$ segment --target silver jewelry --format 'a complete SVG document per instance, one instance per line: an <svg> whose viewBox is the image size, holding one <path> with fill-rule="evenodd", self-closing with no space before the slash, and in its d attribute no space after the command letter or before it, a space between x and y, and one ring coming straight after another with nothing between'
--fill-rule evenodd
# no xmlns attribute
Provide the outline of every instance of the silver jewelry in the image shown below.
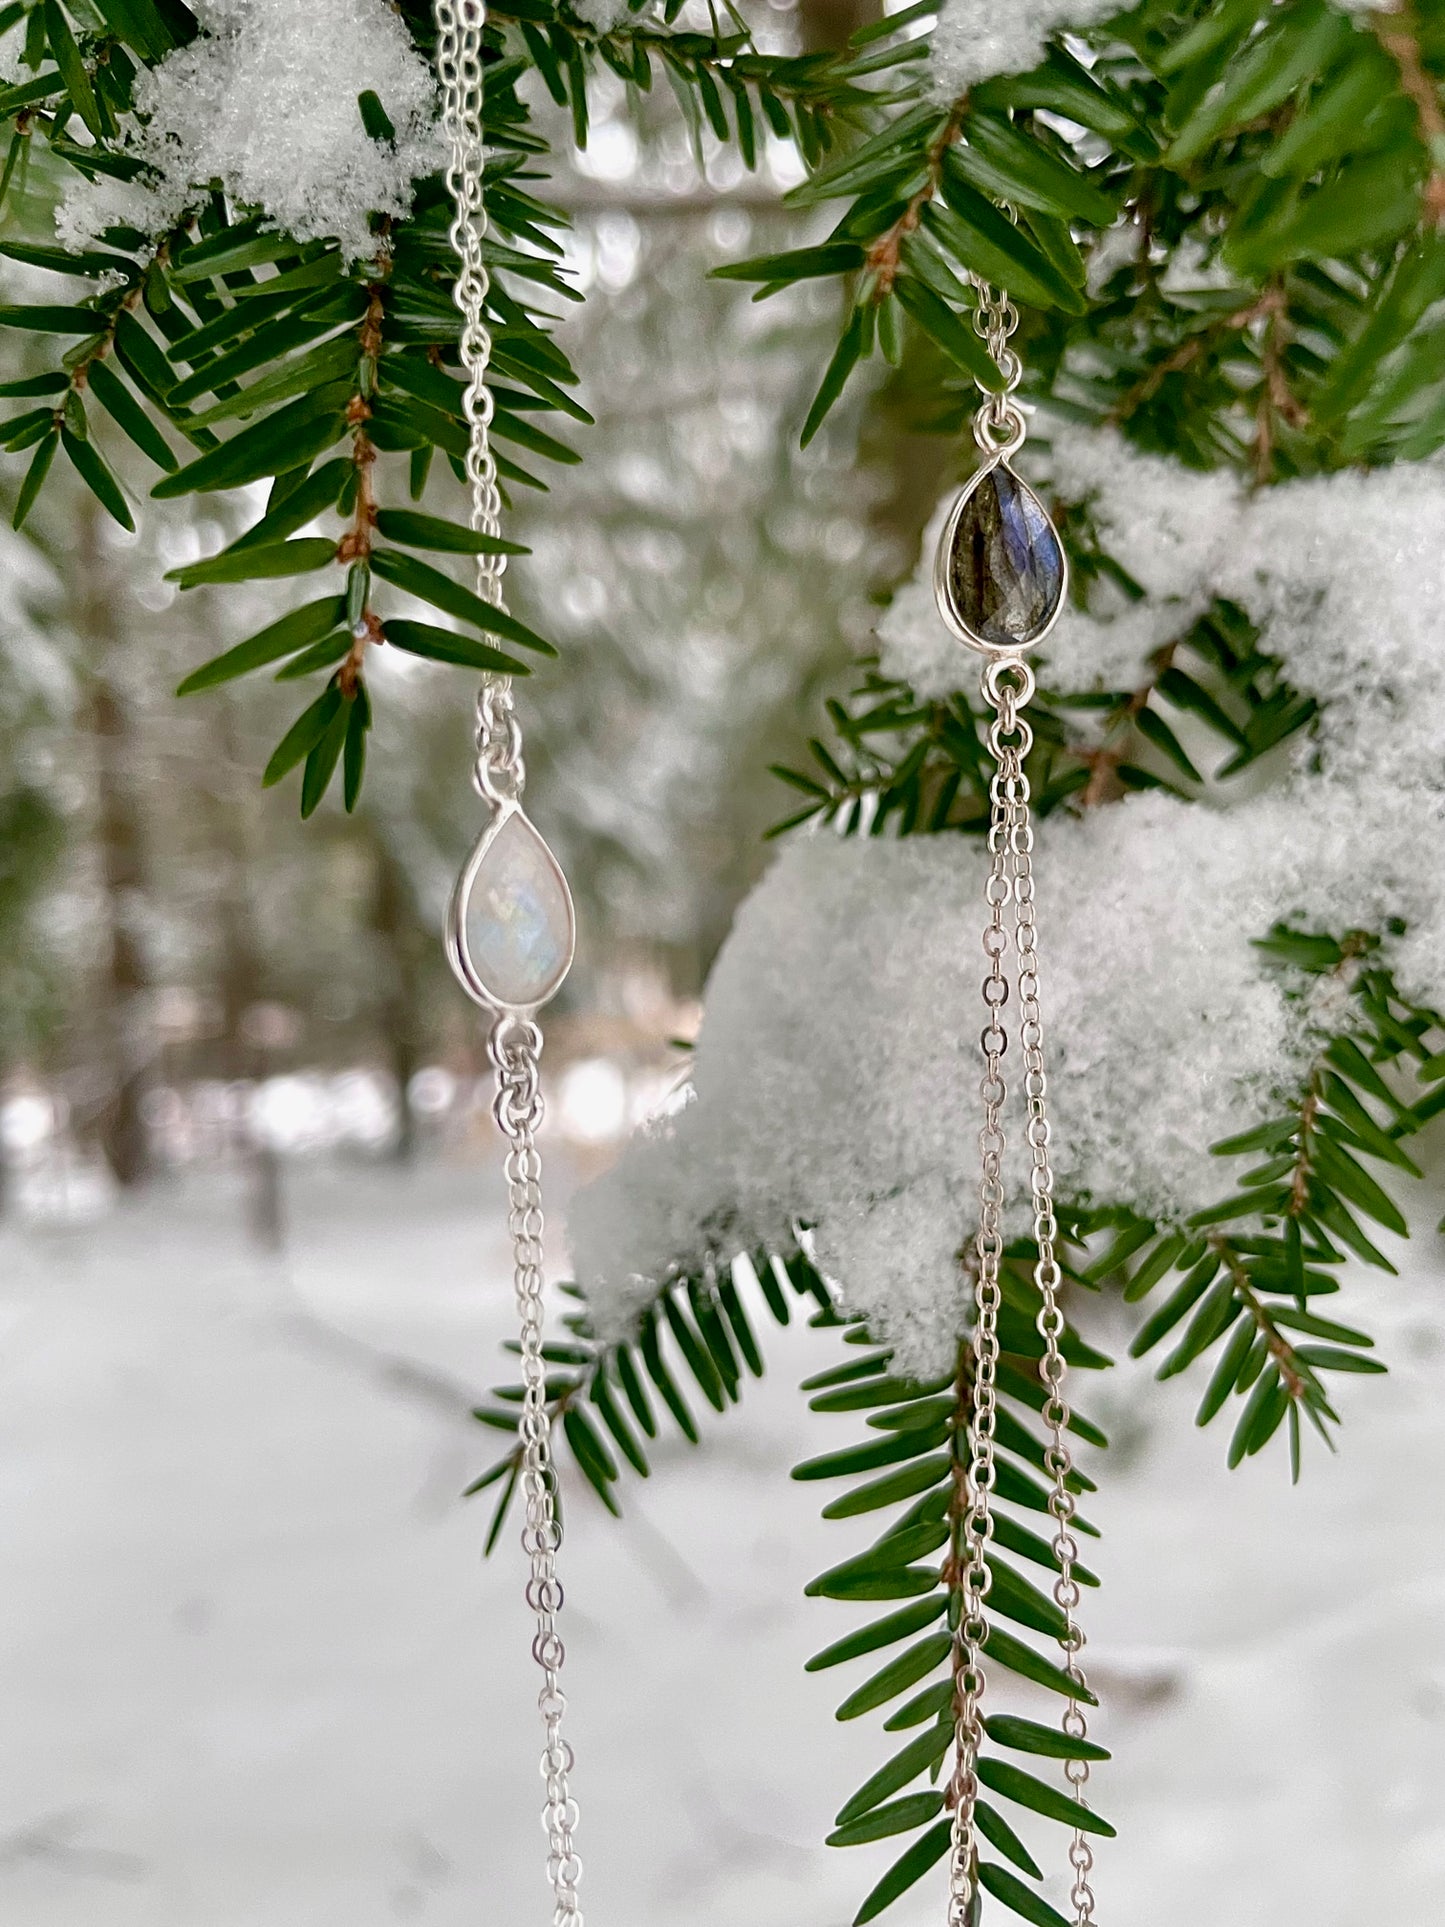
<svg viewBox="0 0 1445 1927"><path fill-rule="evenodd" d="M979 282L976 324L1004 378L1003 393L987 396L975 419L975 435L987 459L961 494L947 522L935 569L935 590L942 617L962 642L986 656L981 689L993 716L986 735L993 757L985 954L981 1154L979 1221L974 1250L976 1320L973 1339L973 1398L967 1507L956 1552L964 1601L954 1649L955 1717L949 1927L977 1927L982 1897L977 1869L976 1816L991 1572L986 1558L995 1532L992 1515L1004 1201L1006 1007L1012 991L1005 961L1012 937L1029 1153L1042 1359L1053 1548L1058 1570L1052 1593L1066 1625L1059 1638L1063 1669L1078 1691L1062 1717L1068 1739L1086 1741L1084 1636L1074 1617L1080 1599L1072 1492L1060 1287L1035 918L1030 784L1023 767L1034 736L1023 712L1035 689L1034 673L1022 656L1053 628L1067 592L1067 566L1060 540L1041 501L1008 467L1026 435L1026 418L1012 399L1022 368L1008 341L1018 317L1007 297ZM1070 1849L1076 1927L1093 1923L1092 1851L1085 1833L1076 1829ZM1067 1759L1063 1772L1080 1803L1091 1772L1085 1759ZM989 492L992 477L1010 480Z"/></svg>
<svg viewBox="0 0 1445 1927"><path fill-rule="evenodd" d="M531 1564L526 1597L536 1617L532 1651L543 1677L538 1701L546 1734L542 1759L554 1927L584 1927L577 1891L583 1870L573 1842L579 1814L568 1784L574 1756L562 1730L566 1701L560 1682L566 1652L557 1626L564 1595L556 1572L560 1531L545 1384L542 1170L537 1138L543 1116L538 1013L560 987L574 958L576 917L564 873L522 806L525 778L522 736L509 678L487 677L477 697L474 785L492 812L456 883L446 918L446 951L452 967L467 994L493 1017L488 1049L497 1082L492 1114L507 1140L506 1168L524 1394L520 1423L525 1552ZM494 403L487 381L492 341L485 314L490 282L482 251L485 238L482 35L487 21L484 0L434 0L444 128L450 151L448 180L456 209L450 236L459 262L454 296L462 316L461 359L468 378L464 409L471 433L466 463L474 531L499 535L501 502L489 433ZM476 557L478 593L501 611L504 554Z"/></svg>
<svg viewBox="0 0 1445 1927"><path fill-rule="evenodd" d="M1032 1191L1049 1469L1064 1670L1085 1697L1075 1542L1058 1268L1035 927L1030 792L1023 765L1033 737L1023 712L1036 684L1023 655L1053 628L1067 592L1067 561L1046 509L1010 465L1026 434L1026 419L1011 398L1022 370L1008 342L1018 317L1010 302L980 283L977 322L1005 381L976 414L975 434L986 459L958 499L948 520L934 576L940 611L958 640L987 657L981 686L994 715L987 737L997 765L991 786L983 1099L969 1498L958 1552L964 1607L955 1642L955 1749L949 1927L976 1927L981 1903L975 1828L990 1568L1002 1238L1007 969L1010 921L1016 956ZM575 915L563 871L522 807L525 773L521 732L508 679L487 677L478 696L474 784L493 812L456 883L445 924L447 955L462 986L493 1018L488 1048L497 1078L493 1113L508 1142L506 1165L524 1391L520 1428L529 1601L537 1619L532 1651L544 1678L538 1701L546 1733L542 1763L555 1927L584 1927L577 1891L583 1869L573 1842L579 1813L568 1783L574 1755L563 1733L561 1589L556 1562L560 1536L545 1387L541 1167L540 1010L565 980L575 948ZM494 404L486 381L491 345L486 308L482 36L486 21L485 0L434 0L458 269L455 296L461 315L472 527L496 536L501 503L488 434ZM1077 1830L1070 1851L1077 1927L1093 1923L1092 1851ZM504 556L477 557L478 593L501 609ZM1062 1728L1071 1739L1087 1738L1081 1697L1069 1701ZM1088 1761L1070 1758L1063 1769L1078 1799L1089 1781Z"/></svg>
<svg viewBox="0 0 1445 1927"><path fill-rule="evenodd" d="M1021 448L1028 432L1026 418L1012 398L1022 376L1022 363L1008 343L1019 317L1009 297L976 282L980 301L973 320L1002 376L1002 391L988 396L974 419L974 436L985 458L960 493L950 513L935 559L934 590L941 617L959 642L991 658L1017 658L1048 636L1064 606L1068 588L1068 560L1046 509L1034 491L1014 473L1010 458Z"/></svg>

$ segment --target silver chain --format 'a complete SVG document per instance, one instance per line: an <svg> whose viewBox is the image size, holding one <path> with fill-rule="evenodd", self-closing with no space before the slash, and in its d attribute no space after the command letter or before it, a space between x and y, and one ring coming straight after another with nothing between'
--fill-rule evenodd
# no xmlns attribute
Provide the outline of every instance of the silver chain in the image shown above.
<svg viewBox="0 0 1445 1927"><path fill-rule="evenodd" d="M972 1346L973 1398L966 1510L956 1557L963 1600L955 1643L955 1755L951 1786L952 1822L948 1927L978 1927L982 1897L977 1875L978 1758L983 1734L980 1706L987 1682L980 1656L986 1651L995 1446L1006 1136L1001 1121L1007 1093L1002 1064L1009 1042L1005 1011L1011 991L1005 956L1013 939L1036 1261L1032 1274L1042 1302L1036 1322L1043 1344L1044 1417L1056 1577L1052 1592L1065 1626L1059 1637L1063 1669L1076 1690L1062 1717L1063 1733L1079 1743L1087 1740L1085 1638L1075 1616L1080 1603L1069 1427L1057 1238L1036 932L1031 792L1024 766L1034 735L1023 711L1035 690L1035 675L1024 661L993 657L985 668L981 687L993 715L986 738L996 766L990 785L989 869L984 892L989 914L982 941L989 968L983 982L981 1175L974 1265L976 1314ZM1007 297L980 281L974 323L1004 377L1003 393L987 396L976 417L975 434L984 450L1021 441L1026 423L1012 398L1022 367L1009 342L1019 316ZM1096 1904L1090 1881L1094 1857L1086 1833L1076 1828L1069 1852L1075 1927L1093 1927ZM1070 1758L1063 1769L1075 1798L1082 1804L1091 1770L1086 1759Z"/></svg>
<svg viewBox="0 0 1445 1927"><path fill-rule="evenodd" d="M1047 1395L1043 1416L1049 1437L1044 1462L1053 1483L1048 1506L1056 1528L1052 1546L1059 1567L1052 1594L1066 1625L1059 1639L1064 1669L1081 1697L1089 1691L1080 1659L1086 1642L1075 1617L1081 1592L1073 1571L1079 1551L1072 1529L1076 1506L1069 1483L1074 1465L1066 1434L1072 1417L1065 1395L1067 1369L1061 1347L1066 1322L1057 1298L1063 1279L1055 1251L1058 1229L1054 1208L1043 1028L1040 1003L1032 857L1034 844L1029 781L1022 764L1032 743L1032 730L1019 711L1032 692L1033 676L1024 664L1011 664L985 680L986 695L999 691L998 717L990 727L989 744L999 762L999 784L1011 813L1008 836L1013 876L1020 1042L1022 1047L1036 1260L1033 1274L1042 1302L1035 1323L1046 1348L1040 1367ZM1077 1828L1069 1851L1075 1879L1071 1895L1078 1927L1093 1922L1095 1901L1088 1881L1094 1858L1086 1835ZM1074 1696L1067 1704L1062 1723L1066 1736L1080 1742L1088 1740L1083 1698ZM1091 1773L1086 1759L1068 1759L1063 1771L1080 1802ZM1017 688L1004 677L1020 678Z"/></svg>
<svg viewBox="0 0 1445 1927"><path fill-rule="evenodd" d="M556 1564L561 1535L546 1388L541 1158L536 1139L544 1116L539 1072L543 1033L532 1018L499 1012L488 1040L496 1081L493 1115L508 1144L505 1161L524 1396L519 1420L520 1474L524 1504L523 1550L531 1565L525 1596L536 1618L532 1652L543 1679L538 1701L546 1736L540 1767L546 1790L543 1820L549 1843L547 1873L554 1897L553 1927L584 1927L577 1889L583 1872L573 1839L580 1815L568 1785L574 1754L562 1731L567 1702L560 1681L566 1653L557 1624L564 1600ZM489 432L494 405L487 378L493 340L484 315L491 283L484 256L486 233L482 38L487 18L484 0L434 0L444 127L450 150L448 180L456 207L450 235L459 263L454 295L462 317L461 358L468 377L463 409L471 431L466 461L472 529L495 538L500 532L501 501ZM475 787L494 806L519 801L526 780L521 733L508 678L486 677L477 697ZM476 558L477 592L494 607L503 609L504 554L483 554Z"/></svg>
<svg viewBox="0 0 1445 1927"><path fill-rule="evenodd" d="M493 1027L488 1046L497 1081L492 1115L509 1143L505 1161L524 1392L519 1428L525 1519L522 1544L532 1567L525 1594L537 1620L531 1652L544 1677L538 1701L546 1733L541 1769L546 1785L545 1824L549 1839L548 1876L555 1896L554 1927L583 1927L577 1889L583 1871L573 1840L580 1815L568 1784L575 1757L562 1729L567 1703L560 1682L566 1652L556 1624L564 1601L556 1565L560 1534L544 1357L542 1165L537 1140L544 1109L540 1085L541 1030L533 1020L502 1015Z"/></svg>
<svg viewBox="0 0 1445 1927"><path fill-rule="evenodd" d="M488 224L484 194L485 166L482 41L487 17L485 0L433 0L438 37L436 61L443 99L443 125L449 149L447 176L455 207L450 236L459 264L453 297L462 316L461 359L468 378L462 407L471 432L465 466L470 488L471 529L494 539L500 534L501 500L489 431L495 406L487 378L493 343L485 313L491 282L484 255ZM519 798L525 785L525 767L510 678L485 676L477 696L475 787L493 804ZM484 553L476 558L477 593L504 612L503 582L506 556Z"/></svg>
<svg viewBox="0 0 1445 1927"><path fill-rule="evenodd" d="M979 1221L974 1250L976 1320L973 1337L973 1387L968 1500L957 1557L963 1606L954 1646L955 1710L955 1759L952 1786L952 1843L949 1927L973 1927L977 1917L975 1814L979 1790L976 1768L982 1737L980 1705L987 1683L980 1656L989 1634L985 1608L993 1577L986 1558L995 1533L990 1501L995 1483L996 1374L999 1355L997 1324L1001 1293L1004 1130L1000 1119L1007 1092L1001 1064L1008 1043L1002 1015L1009 994L1004 959L1009 944L1004 911L1012 896L1007 825L995 775L993 815L989 835L991 864L985 892L989 913L982 944L990 965L982 987L987 1020L980 1039L986 1068L979 1088L985 1117L979 1135L981 1158Z"/></svg>
<svg viewBox="0 0 1445 1927"><path fill-rule="evenodd" d="M1018 309L1007 294L975 275L970 277L977 298L972 317L972 328L985 345L1003 380L1002 391L986 393L984 404L975 417L975 437L987 453L999 446L1018 446L1027 427L1022 414L1012 397L1022 380L1023 364L1009 342L1019 323Z"/></svg>

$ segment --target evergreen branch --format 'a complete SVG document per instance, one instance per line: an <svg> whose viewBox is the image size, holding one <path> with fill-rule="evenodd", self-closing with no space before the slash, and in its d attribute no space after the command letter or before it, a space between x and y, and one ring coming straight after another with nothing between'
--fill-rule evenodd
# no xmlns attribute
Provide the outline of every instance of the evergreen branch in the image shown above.
<svg viewBox="0 0 1445 1927"><path fill-rule="evenodd" d="M1399 1142L1445 1105L1445 1052L1431 1056L1428 1039L1441 1020L1401 1000L1387 971L1367 962L1378 946L1360 931L1337 940L1278 929L1262 947L1305 977L1330 977L1347 984L1368 1028L1366 1039L1379 1062L1412 1056L1431 1091L1410 1106L1387 1085L1354 1032L1339 1032L1324 1045L1287 1114L1212 1148L1223 1157L1262 1153L1267 1161L1245 1174L1238 1192L1194 1216L1189 1225L1203 1237L1169 1233L1147 1253L1125 1294L1132 1302L1147 1297L1170 1269L1183 1279L1147 1319L1130 1350L1143 1357L1188 1318L1189 1324L1158 1374L1172 1377L1221 1347L1197 1417L1201 1426L1212 1422L1233 1395L1245 1398L1229 1450L1232 1466L1259 1452L1289 1419L1292 1476L1300 1477L1300 1412L1329 1444L1329 1426L1339 1424L1326 1388L1325 1374L1382 1372L1368 1333L1320 1316L1312 1301L1340 1290L1332 1271L1351 1253L1380 1268L1393 1269L1359 1222L1371 1218L1403 1236L1407 1226L1397 1207L1360 1160L1369 1158L1420 1176ZM1384 1103L1391 1121L1382 1125L1365 1100Z"/></svg>
<svg viewBox="0 0 1445 1927"><path fill-rule="evenodd" d="M1284 381L1273 332L1289 304L1283 281L1276 276L1256 298L1232 313L1208 318L1168 352L1150 364L1127 391L1107 411L1103 418L1107 426L1124 427L1157 396L1169 376L1185 372L1205 357L1228 352L1233 336L1249 332L1257 322L1264 322L1272 366L1267 364L1263 387L1273 406ZM1302 426L1302 411L1288 391L1280 410Z"/></svg>
<svg viewBox="0 0 1445 1927"><path fill-rule="evenodd" d="M776 137L795 140L805 156L818 161L834 147L840 129L857 123L861 114L877 105L877 93L857 87L840 58L830 53L766 54L759 51L745 22L734 13L737 31L724 34L715 20L712 34L672 28L677 7L664 9L664 26L632 16L603 29L569 9L513 0L490 13L513 28L555 102L570 109L577 144L585 145L589 128L588 75L599 62L630 85L649 90L658 65L676 90L700 161L703 125L720 141L736 140L746 167L757 166L759 119Z"/></svg>
<svg viewBox="0 0 1445 1927"><path fill-rule="evenodd" d="M762 1369L745 1304L761 1296L777 1323L789 1322L789 1292L817 1306L812 1323L840 1326L853 1358L806 1381L816 1411L866 1413L868 1432L862 1444L797 1467L798 1479L855 1481L825 1511L840 1519L886 1510L898 1514L870 1549L813 1580L809 1595L888 1603L888 1612L815 1657L810 1671L876 1653L884 1664L842 1702L840 1719L885 1712L885 1732L923 1730L841 1809L831 1842L842 1846L904 1833L914 1835L897 1868L874 1889L856 1919L871 1920L934 1865L944 1793L891 1798L946 1753L952 1741L954 1640L948 1631L962 1596L955 1528L965 1491L973 1394L970 1346L961 1344L953 1371L923 1382L892 1373L892 1351L872 1345L865 1325L841 1320L821 1279L801 1253L783 1261L756 1254L739 1271L673 1279L644 1313L636 1341L604 1347L593 1341L585 1308L567 1315L565 1340L547 1345L547 1407L556 1439L606 1508L616 1513L623 1464L646 1475L644 1440L657 1437L657 1420L645 1386L659 1394L685 1439L699 1437L681 1381L720 1411L739 1397L743 1359ZM1021 1567L1058 1568L1049 1542L1014 1513L1047 1515L1043 1445L1029 1420L1044 1404L1031 1247L1019 1246L1005 1260L1001 1339L997 1532L992 1553L994 1625L986 1648L992 1665L1066 1697L1073 1690L1064 1672L1021 1633L1056 1634L1057 1608ZM1045 1727L991 1713L980 1777L994 1799L1073 1826L1080 1816L1068 1795L994 1751L1060 1760L1062 1741ZM518 1485L523 1451L519 1439L469 1489L499 1488L487 1548L497 1544ZM987 1800L980 1805L980 1835L1032 1881L1042 1876L1004 1812ZM508 1384L476 1416L490 1427L515 1432L523 1388ZM1068 1330L1063 1339L1066 1358L1085 1368L1108 1364ZM1042 1901L1021 1883L1014 1896L1029 1919ZM1103 1435L1076 1414L1073 1429L1101 1445ZM1108 1822L1090 1813L1083 1824L1107 1835ZM1086 1569L1074 1568L1084 1585L1098 1583ZM1011 1906L1006 1884L992 1888ZM939 1565L919 1563L941 1549Z"/></svg>
<svg viewBox="0 0 1445 1927"><path fill-rule="evenodd" d="M384 456L406 453L415 498L438 448L459 475L467 436L461 385L446 369L457 360L460 322L454 305L444 184L425 186L407 222L374 219L375 259L350 272L332 244L299 244L272 230L263 210L229 206L213 193L154 243L116 229L97 250L6 243L7 252L36 267L111 284L72 306L39 305L0 311L10 326L82 337L36 390L54 398L9 424L9 446L34 450L16 506L17 523L28 514L60 448L110 513L129 527L133 520L120 483L94 440L83 397L90 392L122 434L167 472L154 492L166 496L272 480L264 516L224 552L173 574L182 587L290 576L334 562L348 569L346 596L307 603L187 677L183 689L203 689L285 658L281 678L328 671L325 690L291 725L269 762L264 780L275 783L300 762L302 815L316 809L344 755L346 808L358 799L371 706L361 678L366 645L387 641L416 655L516 675L527 667L493 642L550 650L524 623L491 608L440 570L374 544L378 533L407 546L472 553L480 540L454 523L383 508L375 479ZM572 451L517 413L516 404L590 418L564 391L576 378L547 333L552 318L513 296L508 279L569 297L545 230L563 218L523 193L504 150L490 168L492 294L487 312L497 343L495 366L513 388L499 388L493 435L551 460L575 460ZM384 616L372 603L373 571L485 637ZM489 134L515 149L526 114L515 98L516 74L488 90ZM334 508L350 521L339 542L285 539ZM83 169L118 153L113 125L66 159ZM543 486L501 446L495 451L503 485ZM176 428L201 452L179 471L162 429ZM345 435L350 460L312 465ZM37 117L55 145L63 114ZM226 441L216 434L238 420L244 425Z"/></svg>
<svg viewBox="0 0 1445 1927"><path fill-rule="evenodd" d="M903 687L871 674L857 693L855 709L832 703L829 711L841 739L842 761L817 738L810 743L817 773L775 764L772 773L808 799L807 806L768 831L769 838L816 817L833 822L850 834L865 830L876 835L883 824L894 823L900 835L919 829L980 828L987 822L988 790L979 720L963 698L920 705L914 702ZM894 757L877 739L903 735L900 752Z"/></svg>
<svg viewBox="0 0 1445 1927"><path fill-rule="evenodd" d="M1259 647L1259 633L1236 606L1221 602L1151 658L1150 673L1133 689L1091 698L1064 698L1044 688L1033 710L1037 742L1029 769L1042 816L1059 807L1092 809L1148 786L1195 796L1207 783L1236 775L1310 723L1316 702L1287 681L1282 663ZM987 828L989 767L982 734L983 713L965 696L919 704L905 686L869 672L848 704L828 705L839 746L811 741L812 768L774 765L773 772L805 801L768 833L775 837L809 820L829 820L846 833L981 832ZM1053 504L1082 593L1104 578L1136 599L1143 591L1098 545L1086 511ZM1229 755L1208 780L1193 764L1163 708L1185 712L1219 738ZM1083 741L1070 726L1071 711L1082 705L1101 713L1102 744Z"/></svg>
<svg viewBox="0 0 1445 1927"><path fill-rule="evenodd" d="M760 1377L764 1364L747 1307L760 1301L777 1325L790 1324L794 1299L811 1306L813 1326L842 1324L825 1283L801 1251L784 1258L757 1252L664 1282L640 1314L636 1339L605 1345L595 1338L585 1304L566 1316L567 1341L544 1348L544 1360L555 1368L546 1385L547 1410L556 1438L566 1441L578 1470L610 1512L621 1511L614 1489L622 1468L604 1443L604 1432L635 1472L647 1476L644 1441L657 1437L656 1419L646 1388L650 1384L684 1439L697 1445L700 1435L684 1390L685 1383L718 1413L739 1401L745 1372ZM489 1551L499 1535L523 1460L520 1439L468 1488L469 1495L501 1482L504 1489L489 1534ZM509 1384L492 1391L500 1406L481 1407L474 1416L493 1429L515 1431L523 1387Z"/></svg>
<svg viewBox="0 0 1445 1927"><path fill-rule="evenodd" d="M1351 31L1340 15L1288 0L1260 23L1251 11L1220 0L1199 19L1156 4L1121 30L1141 58L1100 65L1107 87L1056 49L1034 74L982 84L946 108L904 98L879 107L874 131L852 152L814 165L812 180L789 198L802 206L845 195L853 199L825 254L813 249L741 263L721 271L772 290L811 273L858 273L847 322L802 434L809 440L858 363L878 351L897 364L902 332L892 295L947 369L990 385L966 312L968 277L981 274L1040 315L1027 318L1031 390L1120 425L1159 414L1172 433L1144 438L1179 445L1181 412L1189 421L1187 447L1202 460L1237 459L1262 481L1287 457L1288 472L1350 458L1314 417L1311 390L1328 382L1331 333L1355 319L1349 274L1315 275L1314 262L1346 262L1370 247L1391 247L1437 225L1435 175L1421 188L1415 122L1440 112L1434 81L1384 61L1371 34ZM1137 222L1142 237L1126 296L1084 297L1083 261L1072 235L1082 222L1102 231L1122 219ZM1219 314L1164 293L1159 269L1186 237L1239 274L1239 296ZM1413 451L1445 442L1443 411L1428 411L1426 427L1403 412L1426 404L1434 359L1422 351L1389 388L1397 419L1380 423L1375 444L1404 436ZM1089 165L1031 118L1035 105L1063 112L1092 131ZM1176 101L1198 102L1167 152L1160 154L1147 130L1166 123ZM1403 123L1382 113L1362 135L1361 118L1395 83L1400 106L1421 95ZM1234 374L1240 335L1259 366L1249 415ZM978 195L1019 211L1011 234ZM1086 361L1114 365L1113 376L1080 377ZM952 406L936 410L936 425L952 433L958 417ZM1278 186L1263 197L1253 187L1260 167ZM1070 341L1094 351L1076 359L1062 352Z"/></svg>
<svg viewBox="0 0 1445 1927"><path fill-rule="evenodd" d="M945 1857L951 1837L952 1776L945 1764L954 1742L965 1660L955 1632L965 1610L963 1525L973 1503L969 1477L975 1394L973 1346L961 1340L951 1371L925 1382L896 1377L886 1348L807 1382L816 1412L866 1413L873 1440L802 1464L795 1479L854 1481L823 1515L847 1519L889 1510L892 1521L864 1552L811 1582L810 1595L885 1603L888 1610L813 1658L812 1671L870 1656L876 1669L837 1708L840 1721L896 1707L882 1722L886 1734L916 1732L841 1807L828 1843L844 1847L907 1835L909 1843L858 1909L854 1927L880 1916ZM1015 1517L1012 1508L1047 1512L1047 1494L1026 1469L1044 1464L1044 1448L1027 1419L1044 1402L1030 1246L1012 1249L1003 1271L994 1535L990 1550L990 1627L984 1650L993 1679L1010 1672L1067 1700L1076 1690L1063 1670L1011 1627L1056 1638L1065 1624L1052 1600L1020 1567L1059 1571L1053 1546ZM977 1771L980 1784L1001 1804L1109 1836L1113 1828L1053 1784L999 1756L999 1748L1058 1762L1078 1744L1045 1725L989 1710ZM1044 1876L1003 1810L985 1798L975 1811L978 1835L1032 1883ZM1037 1888L985 1860L973 1868L977 1882L1028 1921L1050 1917ZM1064 1342L1077 1364L1106 1365L1069 1331ZM907 1792L924 1776L942 1789ZM1088 1747L1090 1760L1108 1758L1101 1748ZM1075 1568L1084 1584L1097 1584L1092 1574ZM866 1345L866 1327L847 1335ZM918 1563L942 1551L938 1566Z"/></svg>

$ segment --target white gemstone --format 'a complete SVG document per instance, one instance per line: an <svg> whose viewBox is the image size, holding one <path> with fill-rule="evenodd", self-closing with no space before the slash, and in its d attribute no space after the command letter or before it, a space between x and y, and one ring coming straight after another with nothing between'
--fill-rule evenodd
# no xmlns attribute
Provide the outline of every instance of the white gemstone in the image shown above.
<svg viewBox="0 0 1445 1927"><path fill-rule="evenodd" d="M466 952L476 978L496 1003L524 1009L545 1002L561 984L570 965L575 937L574 913L565 880L546 843L519 809L508 813L472 875L464 906L463 923Z"/></svg>

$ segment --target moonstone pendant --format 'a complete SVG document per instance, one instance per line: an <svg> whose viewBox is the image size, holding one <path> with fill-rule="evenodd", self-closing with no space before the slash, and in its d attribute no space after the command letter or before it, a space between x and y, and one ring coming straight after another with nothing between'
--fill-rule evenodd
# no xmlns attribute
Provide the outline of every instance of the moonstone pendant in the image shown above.
<svg viewBox="0 0 1445 1927"><path fill-rule="evenodd" d="M447 918L447 953L455 974L474 1000L492 1009L507 1012L531 1012L551 999L567 975L575 951L575 917L569 887L554 856L519 804L507 803L499 809L467 861L453 892Z"/></svg>
<svg viewBox="0 0 1445 1927"><path fill-rule="evenodd" d="M981 469L962 492L948 520L935 565L935 592L942 617L959 640L986 653L1020 653L1040 641L1051 629L1061 609L1067 588L1067 563L1061 543L1043 503L1001 455Z"/></svg>

